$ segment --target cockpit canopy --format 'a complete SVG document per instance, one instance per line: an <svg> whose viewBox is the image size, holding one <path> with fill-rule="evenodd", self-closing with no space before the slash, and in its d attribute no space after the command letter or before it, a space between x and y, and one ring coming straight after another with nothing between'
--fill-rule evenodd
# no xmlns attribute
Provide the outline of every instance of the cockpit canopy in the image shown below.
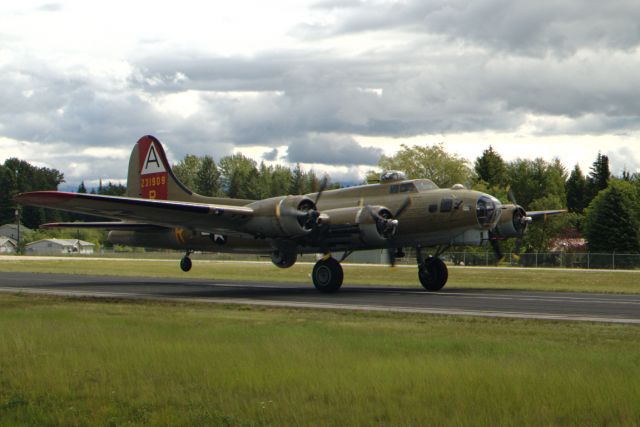
<svg viewBox="0 0 640 427"><path fill-rule="evenodd" d="M381 174L380 178L380 182L382 183L386 183L398 181L402 181L407 179L405 173L400 171L395 171L391 170L389 171L385 171Z"/></svg>

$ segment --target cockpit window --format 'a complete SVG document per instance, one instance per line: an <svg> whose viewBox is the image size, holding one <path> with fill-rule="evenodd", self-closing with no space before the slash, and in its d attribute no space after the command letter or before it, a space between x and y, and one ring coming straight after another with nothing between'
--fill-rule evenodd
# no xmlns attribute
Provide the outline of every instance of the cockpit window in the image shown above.
<svg viewBox="0 0 640 427"><path fill-rule="evenodd" d="M407 192L417 192L416 188L413 182L405 182L407 183L395 184L390 186L390 193L393 194L400 192L400 193Z"/></svg>
<svg viewBox="0 0 640 427"><path fill-rule="evenodd" d="M419 192L436 189L439 187L429 179L418 179L413 181L418 192Z"/></svg>
<svg viewBox="0 0 640 427"><path fill-rule="evenodd" d="M477 202L476 211L477 219L480 225L487 225L492 223L495 219L498 213L499 206L498 205L497 200L485 195L484 195L479 198Z"/></svg>

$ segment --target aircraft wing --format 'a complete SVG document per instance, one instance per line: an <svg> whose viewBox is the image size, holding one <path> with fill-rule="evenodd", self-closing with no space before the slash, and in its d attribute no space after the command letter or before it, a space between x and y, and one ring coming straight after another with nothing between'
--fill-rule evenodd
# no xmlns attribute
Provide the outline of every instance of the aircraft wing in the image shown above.
<svg viewBox="0 0 640 427"><path fill-rule="evenodd" d="M253 214L253 209L247 207L175 201L159 200L124 197L52 191L37 191L19 194L14 200L20 204L55 209L98 216L124 221L134 221L143 223L142 227L157 226L172 228L176 227L197 229L202 231L223 230L237 230L237 224L249 219ZM115 228L130 227L130 225L116 225Z"/></svg>
<svg viewBox="0 0 640 427"><path fill-rule="evenodd" d="M534 220L535 220L546 217L548 215L555 215L565 213L568 211L565 209L557 209L559 210L555 210L533 211L527 211L526 215L530 217Z"/></svg>

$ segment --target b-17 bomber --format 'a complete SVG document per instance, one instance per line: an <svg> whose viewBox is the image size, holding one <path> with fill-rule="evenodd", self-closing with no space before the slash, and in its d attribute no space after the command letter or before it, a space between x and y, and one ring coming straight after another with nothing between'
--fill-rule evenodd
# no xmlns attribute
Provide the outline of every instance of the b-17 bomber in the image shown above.
<svg viewBox="0 0 640 427"><path fill-rule="evenodd" d="M451 246L477 246L489 243L499 252L498 241L509 238L521 239L531 221L542 216L565 212L561 210L527 212L515 202L503 204L495 197L457 184L449 188L438 188L430 179L407 179L402 172L388 171L382 174L379 183L327 190L327 179L323 180L319 192L302 195L290 195L258 200L250 200L202 196L191 191L173 173L162 145L155 137L148 135L139 139L132 150L129 163L126 197L53 191L37 191L20 194L14 198L17 203L103 217L116 221L59 223L44 224L44 228L101 228L109 230L108 238L113 244L182 250L186 253L179 263L185 273L193 267L190 256L194 251L245 253L270 255L273 264L281 268L292 267L300 254L323 254L312 270L313 285L321 292L337 292L343 283L342 261L355 251L378 249L386 250L391 264L404 255L404 248L415 248L419 282L428 291L438 291L444 287L448 278L448 269L440 257ZM333 253L342 253L338 260Z"/></svg>

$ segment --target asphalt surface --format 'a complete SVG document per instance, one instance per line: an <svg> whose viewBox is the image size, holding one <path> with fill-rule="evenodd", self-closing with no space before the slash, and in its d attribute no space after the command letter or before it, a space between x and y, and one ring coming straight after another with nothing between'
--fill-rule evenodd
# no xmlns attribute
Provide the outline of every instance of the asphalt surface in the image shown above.
<svg viewBox="0 0 640 427"><path fill-rule="evenodd" d="M316 291L311 284L238 283L223 281L168 278L169 279L136 277L17 273L0 273L0 291L11 292L43 293L56 295L107 298L170 300L330 309L405 312L450 315L604 322L640 324L640 295L625 295L504 290L452 289L434 293L425 292L419 287L412 288L345 286L337 294L323 294Z"/></svg>

